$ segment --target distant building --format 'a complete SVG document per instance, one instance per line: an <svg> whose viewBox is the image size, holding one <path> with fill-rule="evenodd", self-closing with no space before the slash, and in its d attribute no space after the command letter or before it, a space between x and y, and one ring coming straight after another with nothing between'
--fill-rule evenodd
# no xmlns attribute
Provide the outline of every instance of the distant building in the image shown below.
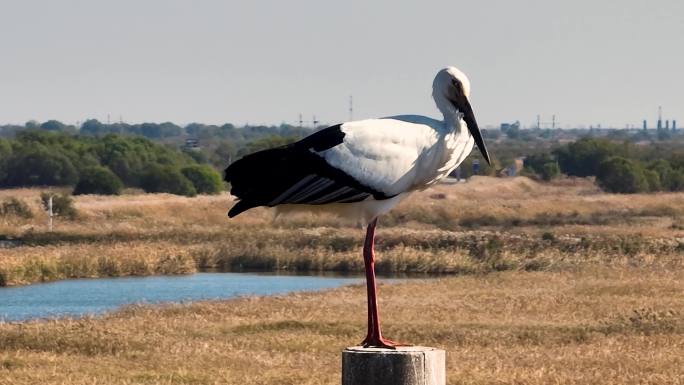
<svg viewBox="0 0 684 385"><path fill-rule="evenodd" d="M500 129L502 132L506 132L512 129L514 130L519 129L520 129L520 125L521 126L519 121L516 121L512 123L501 123L500 125Z"/></svg>
<svg viewBox="0 0 684 385"><path fill-rule="evenodd" d="M190 138L186 139L183 148L187 150L196 150L196 151L200 150L199 139Z"/></svg>
<svg viewBox="0 0 684 385"><path fill-rule="evenodd" d="M478 175L479 173L480 167L480 163L478 159L474 159L472 162L472 174L474 175Z"/></svg>
<svg viewBox="0 0 684 385"><path fill-rule="evenodd" d="M672 131L676 131L676 120L673 120L672 123Z"/></svg>

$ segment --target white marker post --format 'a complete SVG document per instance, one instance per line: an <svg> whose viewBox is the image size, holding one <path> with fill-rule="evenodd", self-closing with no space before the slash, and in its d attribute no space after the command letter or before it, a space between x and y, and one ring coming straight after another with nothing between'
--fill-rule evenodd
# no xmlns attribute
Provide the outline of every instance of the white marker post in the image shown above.
<svg viewBox="0 0 684 385"><path fill-rule="evenodd" d="M53 197L51 194L48 201L48 208L47 212L48 214L48 218L49 232L53 232Z"/></svg>

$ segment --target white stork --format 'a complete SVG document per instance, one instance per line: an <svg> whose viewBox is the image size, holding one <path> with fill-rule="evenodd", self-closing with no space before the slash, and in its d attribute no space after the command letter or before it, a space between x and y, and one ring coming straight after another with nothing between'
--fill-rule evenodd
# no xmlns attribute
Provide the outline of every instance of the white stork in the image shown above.
<svg viewBox="0 0 684 385"><path fill-rule="evenodd" d="M239 199L227 215L233 217L249 209L260 206L276 207L287 210L303 208L329 211L347 218L363 221L368 224L363 251L366 275L368 302L368 332L362 346L394 348L397 344L382 337L377 303L374 264L374 235L378 217L386 213L412 192L425 189L446 176L462 162L476 144L488 163L490 159L469 102L470 84L466 75L455 67L448 67L438 72L434 80L432 95L438 108L445 118L441 121L422 116L408 115L348 122L323 129L295 143L250 154L230 165L225 172L225 180L231 184L231 193Z"/></svg>

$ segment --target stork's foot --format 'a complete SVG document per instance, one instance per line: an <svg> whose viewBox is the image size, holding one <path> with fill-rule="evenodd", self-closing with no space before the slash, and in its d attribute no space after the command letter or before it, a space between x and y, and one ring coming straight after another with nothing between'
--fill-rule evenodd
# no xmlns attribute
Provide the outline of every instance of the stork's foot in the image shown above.
<svg viewBox="0 0 684 385"><path fill-rule="evenodd" d="M371 348L382 348L396 350L397 347L404 346L412 346L408 344L397 342L381 337L368 336L359 344L365 348L373 347Z"/></svg>

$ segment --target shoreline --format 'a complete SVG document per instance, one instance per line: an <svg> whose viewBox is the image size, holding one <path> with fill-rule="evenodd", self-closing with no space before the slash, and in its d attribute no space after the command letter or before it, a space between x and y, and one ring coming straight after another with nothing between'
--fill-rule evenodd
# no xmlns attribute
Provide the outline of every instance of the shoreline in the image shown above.
<svg viewBox="0 0 684 385"><path fill-rule="evenodd" d="M350 229L310 228L306 236L298 229L264 229L259 234L250 236L250 229L238 228L227 234L207 234L192 243L170 237L157 237L153 240L102 239L98 241L58 242L36 245L26 241L23 246L0 250L0 287L55 281L64 279L162 275L181 275L210 270L229 272L335 273L340 274L364 273L360 247L360 232ZM645 266L656 265L673 267L683 265L684 241L673 238L657 238L627 235L603 235L585 236L566 233L518 234L497 230L466 230L462 231L420 230L391 227L378 232L377 274L473 275L502 271L563 271L585 265Z"/></svg>

